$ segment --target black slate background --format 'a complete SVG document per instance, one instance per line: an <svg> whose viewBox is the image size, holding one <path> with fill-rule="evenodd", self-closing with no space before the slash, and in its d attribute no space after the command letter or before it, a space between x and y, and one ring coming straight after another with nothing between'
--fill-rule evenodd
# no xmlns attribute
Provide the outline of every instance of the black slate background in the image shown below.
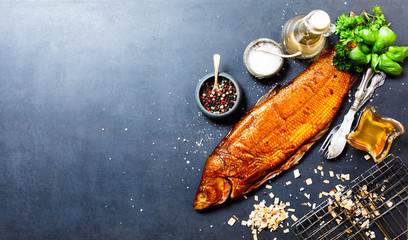
<svg viewBox="0 0 408 240"><path fill-rule="evenodd" d="M247 219L254 203L253 195L258 195L269 204L273 201L264 193L263 187L248 195L248 199L229 202L220 207L201 213L194 211L192 204L206 158L241 115L253 105L275 83L285 84L305 69L311 62L287 60L280 75L266 81L255 80L246 70L242 61L242 55L246 46L256 38L267 37L280 42L281 27L290 17L316 9L326 10L333 19L352 10L358 13L365 9L371 10L374 4L379 3L397 36L396 45L408 45L407 18L407 2L402 0L383 1L294 1L182 1L120 1L0 1L0 235L0 239L252 239L251 230L238 224L231 227L225 224L233 214L241 220ZM327 176L329 170L339 173L350 173L353 179L374 164L363 159L365 153L348 147L339 159L327 162L318 154L319 142L306 155L297 167L303 176L295 181L291 170L270 181L274 195L285 201L290 201L299 218L308 209L300 204L307 201L319 203L318 192L331 189L338 182L333 180L329 186L322 183L324 179L312 172L318 165L322 165ZM212 56L215 52L221 54L221 70L230 73L242 84L245 100L239 115L227 121L215 122L203 116L195 105L193 94L196 83L203 76L213 70ZM403 125L408 126L407 97L407 62L403 75L387 80L383 87L377 91L371 102L380 114L399 120ZM390 151L408 163L408 135L404 134L396 139ZM262 232L258 239L294 239L293 233L284 234L280 228L276 233ZM346 99L334 123L340 123L351 103ZM309 201L298 190L303 186L312 197ZM315 184L306 187L302 181L311 176ZM338 40L333 36L328 39L332 44ZM293 185L283 186L290 179Z"/></svg>

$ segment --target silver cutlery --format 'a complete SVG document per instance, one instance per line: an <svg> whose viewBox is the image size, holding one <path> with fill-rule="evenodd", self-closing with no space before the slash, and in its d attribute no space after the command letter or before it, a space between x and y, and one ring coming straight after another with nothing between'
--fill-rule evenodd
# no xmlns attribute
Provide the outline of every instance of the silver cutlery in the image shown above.
<svg viewBox="0 0 408 240"><path fill-rule="evenodd" d="M371 98L375 90L376 89L384 84L386 76L383 72L374 75L374 72L372 68L368 68L363 77L360 84L357 89L355 95L355 99L352 106L344 117L343 122L339 125L335 126L326 138L322 146L319 150L324 157L328 159L331 159L339 156L344 149L346 144L346 135L350 132L351 126L354 120L355 113ZM369 88L367 86L370 81Z"/></svg>

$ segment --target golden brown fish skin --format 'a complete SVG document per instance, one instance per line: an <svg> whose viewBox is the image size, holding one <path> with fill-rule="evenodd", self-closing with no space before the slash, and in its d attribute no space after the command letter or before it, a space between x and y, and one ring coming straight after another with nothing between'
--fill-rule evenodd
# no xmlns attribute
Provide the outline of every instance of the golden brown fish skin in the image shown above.
<svg viewBox="0 0 408 240"><path fill-rule="evenodd" d="M239 121L214 150L208 158L203 169L202 178L194 202L194 208L199 210L225 202L228 197L237 198L252 190L282 171L297 163L301 157L328 127L339 108L344 97L355 79L349 72L340 71L331 63L336 51L332 49L325 49L313 64L274 95L267 94Z"/></svg>

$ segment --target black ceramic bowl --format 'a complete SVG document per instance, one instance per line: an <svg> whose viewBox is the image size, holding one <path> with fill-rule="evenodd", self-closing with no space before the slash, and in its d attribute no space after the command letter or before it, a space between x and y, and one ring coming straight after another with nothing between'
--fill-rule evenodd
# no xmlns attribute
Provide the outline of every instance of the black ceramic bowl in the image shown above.
<svg viewBox="0 0 408 240"><path fill-rule="evenodd" d="M212 111L207 110L208 106L204 107L201 99L203 90L206 84L213 86L215 74L213 73L208 74L199 80L195 90L195 98L198 108L202 111L204 115L211 118L218 119L224 118L233 114L238 108L240 104L242 97L242 91L240 86L238 82L230 75L226 73L222 72L218 74L218 80L219 84L223 79L229 80L235 88L236 99L233 105L228 110L223 113L222 112L218 113L210 112Z"/></svg>

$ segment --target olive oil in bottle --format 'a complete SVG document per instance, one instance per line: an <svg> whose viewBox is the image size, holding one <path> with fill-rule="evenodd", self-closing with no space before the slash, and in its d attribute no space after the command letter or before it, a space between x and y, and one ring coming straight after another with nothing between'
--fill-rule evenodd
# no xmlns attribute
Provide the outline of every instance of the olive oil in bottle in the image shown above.
<svg viewBox="0 0 408 240"><path fill-rule="evenodd" d="M318 56L318 55L323 49L326 45L326 36L328 36L332 33L331 28L330 19L329 15L325 12L321 10L315 10L306 15L298 15L292 18L286 22L283 28L281 36L282 43L285 49L288 54L293 54L299 51L303 53L298 59L310 59Z"/></svg>

